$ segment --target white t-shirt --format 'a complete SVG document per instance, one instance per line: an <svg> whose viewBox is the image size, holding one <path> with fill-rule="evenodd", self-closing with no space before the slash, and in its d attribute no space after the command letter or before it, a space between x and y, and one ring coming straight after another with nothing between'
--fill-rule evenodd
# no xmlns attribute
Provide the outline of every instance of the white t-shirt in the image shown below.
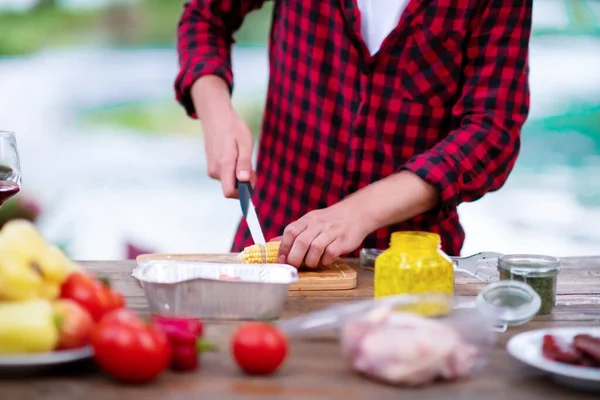
<svg viewBox="0 0 600 400"><path fill-rule="evenodd" d="M409 0L356 0L361 13L361 34L366 43L367 47L372 55L378 51L383 41L398 24L400 17Z"/></svg>

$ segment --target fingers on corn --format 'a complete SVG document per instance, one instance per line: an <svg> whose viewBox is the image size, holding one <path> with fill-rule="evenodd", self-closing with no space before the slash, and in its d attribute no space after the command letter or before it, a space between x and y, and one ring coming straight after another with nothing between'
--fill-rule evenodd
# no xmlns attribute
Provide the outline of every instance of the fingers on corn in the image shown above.
<svg viewBox="0 0 600 400"><path fill-rule="evenodd" d="M281 241L272 241L266 243L266 250L263 245L257 244L252 245L247 247L239 254L238 259L239 262L248 264L257 263L277 263L278 260L279 249ZM267 258L265 262L265 252Z"/></svg>

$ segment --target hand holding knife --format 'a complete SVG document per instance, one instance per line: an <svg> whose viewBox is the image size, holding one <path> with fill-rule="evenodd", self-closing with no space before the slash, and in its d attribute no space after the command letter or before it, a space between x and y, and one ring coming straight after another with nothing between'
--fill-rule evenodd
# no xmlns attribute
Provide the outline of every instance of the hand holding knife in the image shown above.
<svg viewBox="0 0 600 400"><path fill-rule="evenodd" d="M263 252L263 259L265 263L268 260L266 250L267 252L266 242L257 216L255 207L252 200L252 194L253 192L251 184L249 181L244 182L236 179L236 187L237 185L239 199L243 216L247 223L254 243L262 246Z"/></svg>

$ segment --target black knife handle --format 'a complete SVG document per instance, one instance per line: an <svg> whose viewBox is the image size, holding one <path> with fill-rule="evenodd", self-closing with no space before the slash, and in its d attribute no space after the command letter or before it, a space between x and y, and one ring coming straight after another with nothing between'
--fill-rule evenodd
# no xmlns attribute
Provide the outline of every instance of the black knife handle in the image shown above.
<svg viewBox="0 0 600 400"><path fill-rule="evenodd" d="M252 192L252 188L251 183L250 181L241 181L238 179L236 179L236 188L238 188L241 186L246 186L250 192Z"/></svg>
<svg viewBox="0 0 600 400"><path fill-rule="evenodd" d="M244 182L236 179L236 187L238 190L238 195L240 202L241 207L244 218L246 218L250 201L252 194L252 187L249 181Z"/></svg>

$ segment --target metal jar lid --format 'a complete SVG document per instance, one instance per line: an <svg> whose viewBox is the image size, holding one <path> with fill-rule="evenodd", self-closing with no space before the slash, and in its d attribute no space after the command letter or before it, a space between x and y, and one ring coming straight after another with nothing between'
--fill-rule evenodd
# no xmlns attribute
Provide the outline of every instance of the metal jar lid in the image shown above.
<svg viewBox="0 0 600 400"><path fill-rule="evenodd" d="M503 270L518 275L533 276L531 277L542 276L552 276L557 274L560 270L560 260L555 257L545 255L529 254L510 254L501 256L498 261L498 270Z"/></svg>
<svg viewBox="0 0 600 400"><path fill-rule="evenodd" d="M502 325L501 330L504 331L509 326L516 326L524 324L528 322L535 317L541 306L541 299L538 293L528 285L520 281L506 280L489 284L480 292L476 299L476 307L485 315L491 314L495 316L498 322Z"/></svg>

